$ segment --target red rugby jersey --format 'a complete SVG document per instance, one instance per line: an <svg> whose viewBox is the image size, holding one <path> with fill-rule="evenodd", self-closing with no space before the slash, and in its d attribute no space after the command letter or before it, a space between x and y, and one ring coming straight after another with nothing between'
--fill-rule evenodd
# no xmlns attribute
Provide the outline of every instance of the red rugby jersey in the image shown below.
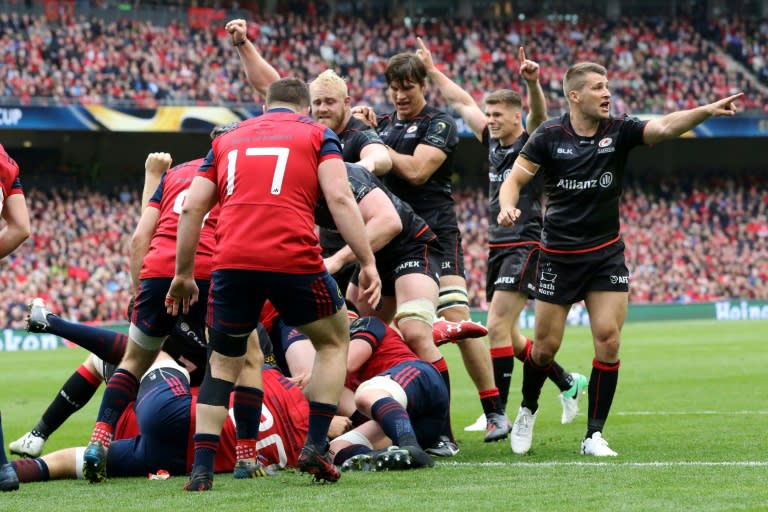
<svg viewBox="0 0 768 512"><path fill-rule="evenodd" d="M285 109L274 109L263 115L243 122L236 128L216 138L199 172L217 185L221 210L216 233L218 245L213 269L243 269L298 274L320 273L324 270L320 249L314 227L314 210L321 192L318 181L318 165L328 159L341 158L341 147L338 137L329 129L306 116L296 114Z"/></svg>
<svg viewBox="0 0 768 512"><path fill-rule="evenodd" d="M2 211L2 207L6 198L15 194L23 194L22 186L19 175L19 166L6 152L2 145L0 145L0 211Z"/></svg>
<svg viewBox="0 0 768 512"><path fill-rule="evenodd" d="M150 249L144 259L139 279L165 277L174 277L175 271L177 225L183 204L192 181L197 174L197 170L203 162L202 158L176 165L164 173L158 186L148 205L159 210L159 217L155 232L151 241ZM215 239L215 230L219 209L218 203L212 209L206 217L201 233L195 259L195 278L209 280L211 276L214 250L216 246Z"/></svg>

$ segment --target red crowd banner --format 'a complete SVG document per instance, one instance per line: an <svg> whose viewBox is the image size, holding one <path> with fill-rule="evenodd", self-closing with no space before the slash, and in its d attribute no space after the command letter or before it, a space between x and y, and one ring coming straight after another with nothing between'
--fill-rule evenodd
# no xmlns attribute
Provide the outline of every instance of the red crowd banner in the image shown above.
<svg viewBox="0 0 768 512"><path fill-rule="evenodd" d="M188 10L188 23L190 27L200 29L209 27L215 22L222 22L225 18L226 14L224 9L220 9L197 7L190 7Z"/></svg>
<svg viewBox="0 0 768 512"><path fill-rule="evenodd" d="M74 15L74 0L44 0L44 11L47 21L53 21L65 17L70 17Z"/></svg>

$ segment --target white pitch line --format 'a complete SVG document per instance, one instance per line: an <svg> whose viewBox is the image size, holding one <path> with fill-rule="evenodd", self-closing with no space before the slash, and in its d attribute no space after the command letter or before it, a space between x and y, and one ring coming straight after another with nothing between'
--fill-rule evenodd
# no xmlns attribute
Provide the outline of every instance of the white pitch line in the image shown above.
<svg viewBox="0 0 768 512"><path fill-rule="evenodd" d="M447 462L439 462L439 466L476 467L553 467L568 466L591 467L614 467L618 466L643 468L688 466L699 467L768 467L768 461L663 461L641 462L581 462L577 461L543 462L536 463L530 462L479 462L475 463L467 462Z"/></svg>
<svg viewBox="0 0 768 512"><path fill-rule="evenodd" d="M622 411L612 412L611 415L622 416L677 416L700 415L768 415L768 410L743 410L737 411L699 410L697 411Z"/></svg>

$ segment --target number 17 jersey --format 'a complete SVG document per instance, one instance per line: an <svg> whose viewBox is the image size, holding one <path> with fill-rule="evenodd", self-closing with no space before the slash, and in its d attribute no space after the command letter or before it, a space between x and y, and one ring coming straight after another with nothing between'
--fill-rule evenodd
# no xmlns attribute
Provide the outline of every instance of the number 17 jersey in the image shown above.
<svg viewBox="0 0 768 512"><path fill-rule="evenodd" d="M213 269L239 269L277 272L289 274L308 274L324 272L324 268L314 224L314 210L321 192L318 179L318 167L323 161L334 158L341 159L341 143L331 130L307 117L284 109L273 109L263 115L243 122L236 128L216 138L198 173L217 184L220 213L216 231L217 251L214 257Z"/></svg>

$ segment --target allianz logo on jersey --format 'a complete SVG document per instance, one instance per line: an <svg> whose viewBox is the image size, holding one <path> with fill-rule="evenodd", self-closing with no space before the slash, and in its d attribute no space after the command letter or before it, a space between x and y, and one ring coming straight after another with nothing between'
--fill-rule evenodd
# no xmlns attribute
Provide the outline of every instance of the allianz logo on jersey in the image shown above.
<svg viewBox="0 0 768 512"><path fill-rule="evenodd" d="M612 171L604 171L598 179L577 180L575 179L560 179L555 187L567 190L579 190L594 189L599 187L604 188L609 188L612 184L614 180Z"/></svg>
<svg viewBox="0 0 768 512"><path fill-rule="evenodd" d="M613 153L617 150L613 145L613 139L609 137L605 137L599 141L598 145L597 154Z"/></svg>

